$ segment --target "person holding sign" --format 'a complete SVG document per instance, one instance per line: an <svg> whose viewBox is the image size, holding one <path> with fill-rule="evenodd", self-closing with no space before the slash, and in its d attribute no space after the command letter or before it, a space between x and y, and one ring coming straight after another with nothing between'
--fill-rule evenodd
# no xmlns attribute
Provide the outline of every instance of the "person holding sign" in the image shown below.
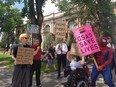
<svg viewBox="0 0 116 87"><path fill-rule="evenodd" d="M42 87L40 79L41 71L41 64L42 52L39 40L37 39L35 39L33 45L30 47L32 48L36 51L34 51L33 64L31 66L31 71L30 78L30 82L28 87L32 87L32 79L35 71L36 73L35 74L36 82L36 86L38 87Z"/></svg>
<svg viewBox="0 0 116 87"><path fill-rule="evenodd" d="M66 64L66 54L68 50L66 43L63 42L63 38L61 38L60 41L60 43L56 45L56 48L55 48L57 55L58 69L58 75L57 79L61 78L60 77L61 69L61 64L63 64L63 68L65 68Z"/></svg>
<svg viewBox="0 0 116 87"><path fill-rule="evenodd" d="M96 81L99 74L102 74L105 82L109 87L115 87L113 82L111 78L110 66L108 65L110 64L112 60L113 52L111 48L107 47L107 38L106 37L102 37L99 44L100 46L100 50L102 50L96 53L94 53L94 56L96 61L93 67L91 74L91 87L96 87ZM91 57L93 57L92 54Z"/></svg>
<svg viewBox="0 0 116 87"><path fill-rule="evenodd" d="M21 45L17 45L17 46L13 48L12 58L14 61L14 71L12 81L12 87L28 87L29 81L30 67L31 64L17 64L17 59L18 47L30 48L31 47L27 44L29 37L26 33L21 34L19 37L20 42L21 40Z"/></svg>

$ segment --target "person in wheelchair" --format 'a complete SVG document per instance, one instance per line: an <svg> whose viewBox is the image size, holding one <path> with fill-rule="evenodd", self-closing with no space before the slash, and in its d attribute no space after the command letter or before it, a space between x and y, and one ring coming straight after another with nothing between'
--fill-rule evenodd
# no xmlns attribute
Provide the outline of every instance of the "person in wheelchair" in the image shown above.
<svg viewBox="0 0 116 87"><path fill-rule="evenodd" d="M83 67L84 65L85 67L86 63L84 60L84 57L82 57L82 60L80 56L74 56L74 58L71 62L70 65L65 68L64 73L64 77L67 77L68 75L67 83L66 81L65 87L77 87L77 83L82 80L85 80L86 75L85 71Z"/></svg>

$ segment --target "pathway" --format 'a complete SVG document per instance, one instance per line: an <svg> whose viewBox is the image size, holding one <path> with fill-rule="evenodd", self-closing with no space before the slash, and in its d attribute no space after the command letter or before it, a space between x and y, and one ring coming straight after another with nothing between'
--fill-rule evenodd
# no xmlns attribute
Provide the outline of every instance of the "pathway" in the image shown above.
<svg viewBox="0 0 116 87"><path fill-rule="evenodd" d="M45 74L41 77L42 81L43 87L63 87L63 85L61 83L62 79L57 79L56 76L57 78L57 73L55 72L51 72L53 73L47 73ZM10 83L11 85L12 75L12 70L10 69L8 69L4 67L0 67L0 87L10 87L11 86ZM102 77L103 76L99 76L98 80L97 81L97 87L109 87L105 85L103 80ZM115 76L113 72L113 79L116 86L116 74ZM33 84L34 84L33 87L37 87L35 85L35 78Z"/></svg>

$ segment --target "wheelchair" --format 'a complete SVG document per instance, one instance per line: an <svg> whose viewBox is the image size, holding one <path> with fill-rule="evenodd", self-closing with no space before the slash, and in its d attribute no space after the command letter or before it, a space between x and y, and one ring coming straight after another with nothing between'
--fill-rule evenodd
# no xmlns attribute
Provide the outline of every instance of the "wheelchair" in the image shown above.
<svg viewBox="0 0 116 87"><path fill-rule="evenodd" d="M72 71L71 70L69 66L65 68L64 73L64 77L68 77L67 80L67 82L63 84L64 86L65 87L90 87L90 84L89 75L87 75L86 70L83 68L77 68L76 70Z"/></svg>

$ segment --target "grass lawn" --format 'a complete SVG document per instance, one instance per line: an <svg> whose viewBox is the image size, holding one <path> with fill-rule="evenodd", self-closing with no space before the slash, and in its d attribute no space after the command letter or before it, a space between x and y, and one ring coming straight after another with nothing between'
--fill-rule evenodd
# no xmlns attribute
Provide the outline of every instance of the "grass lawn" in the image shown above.
<svg viewBox="0 0 116 87"><path fill-rule="evenodd" d="M3 54L2 50L1 52L0 50L0 66L2 67L11 68L13 65L13 61L11 57L11 55L7 54Z"/></svg>
<svg viewBox="0 0 116 87"><path fill-rule="evenodd" d="M0 67L11 68L13 67L14 63L10 54L3 54L2 50L1 52L0 50ZM46 62L45 64L45 62L42 62L41 71L42 75L45 71ZM52 66L50 67L49 68L49 72L55 71L54 70Z"/></svg>

